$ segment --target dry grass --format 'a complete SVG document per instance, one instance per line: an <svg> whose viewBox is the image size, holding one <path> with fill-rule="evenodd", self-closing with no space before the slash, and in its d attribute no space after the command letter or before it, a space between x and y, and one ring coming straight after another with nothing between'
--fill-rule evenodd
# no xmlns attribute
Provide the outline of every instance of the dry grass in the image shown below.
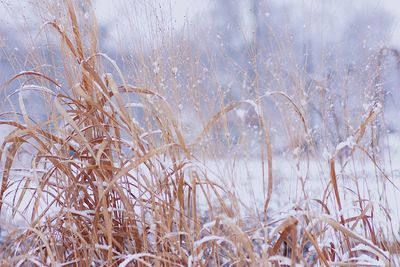
<svg viewBox="0 0 400 267"><path fill-rule="evenodd" d="M274 193L273 156L269 119L260 105L266 98L283 102L295 115L284 119L295 121L304 135L309 134L307 116L302 107L286 93L278 91L263 94L252 101L238 101L221 107L219 112L209 118L196 137L188 140L174 111L179 103L169 101L158 89L130 85L116 63L106 55L98 52L95 23L85 39L80 31L79 17L72 1L66 1L67 27L59 21L51 21L44 25L59 37L64 67L61 77L38 71L28 71L15 75L6 86L11 86L19 81L21 86L14 94L18 96L19 110L15 120L0 120L0 124L9 126L13 129L5 138L0 151L0 159L4 159L0 197L0 211L25 218L24 225L9 229L0 250L3 265L98 266L273 266L290 265L353 266L358 255L366 255L388 266L399 251L399 245L386 240L373 223L372 205L358 196L359 216L347 217L342 213L343 197L338 181L336 158L342 149L336 150L324 167L330 171L330 181L322 199L313 201L319 206L313 208L309 203L295 208L293 213L283 218L275 218L270 213L271 197ZM226 187L209 176L210 171L198 159L199 151L207 150L208 144L204 141L214 128L223 126L229 113L243 106L255 109L262 138L262 170L266 169L264 206L258 216L244 216L239 207L241 200ZM51 102L47 120L35 122L26 109L22 92L34 90ZM379 115L379 109L372 107L353 134L354 142L349 161L357 149L365 153L379 169L379 164L360 143L363 139L366 131ZM139 125L135 109L128 106L128 99L133 96L140 99L145 127ZM19 162L18 157L23 149L29 151L31 162ZM310 151L315 150L315 145L310 141ZM361 225L363 234L354 230ZM347 259L341 258L346 252L351 256ZM305 200L308 192L303 192ZM328 244L321 242L330 239Z"/></svg>

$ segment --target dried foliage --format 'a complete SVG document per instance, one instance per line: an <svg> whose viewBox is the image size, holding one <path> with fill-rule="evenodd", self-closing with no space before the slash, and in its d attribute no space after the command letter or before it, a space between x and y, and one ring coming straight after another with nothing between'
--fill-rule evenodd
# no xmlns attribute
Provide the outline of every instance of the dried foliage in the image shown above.
<svg viewBox="0 0 400 267"><path fill-rule="evenodd" d="M191 141L187 139L181 126L173 111L177 104L166 99L157 89L130 85L115 62L106 55L98 51L95 20L91 21L90 35L82 35L78 15L71 0L65 3L70 32L60 21L51 21L44 25L60 38L65 67L61 77L55 77L35 70L19 73L9 80L8 87L20 81L21 87L12 95L18 95L20 112L15 120L0 120L0 124L14 128L5 138L0 151L2 162L0 201L0 211L11 211L13 216L19 215L25 218L27 225L10 230L2 245L0 254L4 265L99 266L269 266L294 265L352 266L358 255L367 255L381 264L390 265L390 255L399 253L399 246L386 241L376 232L371 215L372 205L359 198L360 212L357 217L346 217L343 213L331 211L333 199L338 212L342 210L342 194L339 189L336 158L343 148L337 149L325 166L330 172L330 183L326 189L324 199L314 201L318 209L308 206L296 207L292 215L277 219L270 215L270 202L274 187L272 146L269 128L270 122L259 104L267 98L284 101L300 121L299 131L309 134L306 114L293 98L281 91L267 93L251 101L240 101L225 105L205 123L202 131ZM231 193L228 188L209 177L209 170L196 159L196 152L205 148L204 140L212 129L226 118L227 114L244 106L255 109L262 134L264 152L261 164L266 165L264 210L258 216L243 216L239 209L240 197ZM35 122L26 110L22 93L28 90L36 91L52 103L47 121ZM363 153L369 154L360 144L366 131L379 115L379 102L370 110L355 132L350 157L358 149ZM144 111L143 120L147 122L147 129L137 123L137 115L126 100L133 95L139 99ZM18 155L24 147L32 154L31 162L20 167ZM364 236L353 230L363 224ZM105 72L105 65L112 67L112 74ZM350 254L349 260L343 260L340 255ZM333 241L325 244L320 242L328 237ZM310 150L315 148L310 140ZM199 202L207 203L201 208ZM380 165L370 156L375 165Z"/></svg>

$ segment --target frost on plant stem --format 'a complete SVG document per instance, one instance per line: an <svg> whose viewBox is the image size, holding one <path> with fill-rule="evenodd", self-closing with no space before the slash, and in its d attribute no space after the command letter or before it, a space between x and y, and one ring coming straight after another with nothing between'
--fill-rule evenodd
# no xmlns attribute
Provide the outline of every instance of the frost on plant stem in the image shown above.
<svg viewBox="0 0 400 267"><path fill-rule="evenodd" d="M350 135L352 136L350 136L344 141L340 143L336 146L336 151L339 151L345 148L346 147L351 148L349 149L353 149L356 144L356 142L354 136Z"/></svg>

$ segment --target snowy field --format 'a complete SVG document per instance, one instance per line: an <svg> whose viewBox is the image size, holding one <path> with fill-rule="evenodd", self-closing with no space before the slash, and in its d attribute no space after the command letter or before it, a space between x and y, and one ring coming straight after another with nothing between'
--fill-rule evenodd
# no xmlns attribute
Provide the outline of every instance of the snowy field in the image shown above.
<svg viewBox="0 0 400 267"><path fill-rule="evenodd" d="M317 217L324 213L329 218L354 218L361 214L373 216L373 225L387 241L393 242L400 239L400 208L398 204L400 200L400 171L398 163L400 158L400 144L398 135L393 134L388 136L388 146L391 158L384 157L384 165L377 166L370 160L353 159L345 155L336 166L340 196L342 201L342 210L338 209L333 197L326 194L334 194L331 190L329 160L334 152L324 151L324 156L319 159L312 158L305 160L296 150L291 154L273 156L273 187L272 196L269 206L269 227L273 232L275 226L290 216L301 217L304 212L300 207L308 207L307 215L314 211ZM267 178L267 168L266 163L254 158L241 157L233 159L194 160L192 164L206 173L208 178L220 185L229 193L223 197L237 201L237 205L242 217L262 220L263 208L266 196ZM2 210L3 236L16 229L24 229L30 225L32 201L32 194L28 191L23 198L18 199L19 195L10 194L3 201L11 206L18 204L20 208L13 214L11 207L6 207ZM37 173L46 171L38 169L34 171L25 168L23 162L28 163L32 160L27 150L17 158L19 162L15 163L15 173L10 183L24 177L34 178ZM356 259L360 263L371 266L386 266L385 262L363 254ZM198 207L200 212L206 214L208 201L218 201L211 199L203 199L199 197ZM319 241L319 247L329 247L336 237L332 234ZM91 218L93 210L67 210L82 217ZM362 235L365 229L360 225L354 224L351 229L357 234ZM351 139L337 145L337 149L354 146ZM55 214L61 210L54 204L48 211L48 215ZM51 199L47 198L39 207L39 212L44 210ZM358 244L353 250L367 250L370 248ZM10 129L2 127L2 141ZM10 186L8 192L11 192L20 185ZM33 180L29 187L35 187L35 178ZM347 255L342 255L342 260L350 259ZM319 204L327 201L326 207ZM145 173L145 168L138 167ZM384 173L384 177L376 173ZM203 227L209 227L210 222ZM140 215L140 209L136 210ZM200 243L207 240L199 240ZM361 198L363 203L358 202ZM283 258L281 263L286 262Z"/></svg>
<svg viewBox="0 0 400 267"><path fill-rule="evenodd" d="M0 8L0 125L0 265L64 266L70 264L102 266L395 266L400 264L400 173L400 77L399 20L396 1L297 1L293 0L196 1L85 1L1 1Z"/></svg>

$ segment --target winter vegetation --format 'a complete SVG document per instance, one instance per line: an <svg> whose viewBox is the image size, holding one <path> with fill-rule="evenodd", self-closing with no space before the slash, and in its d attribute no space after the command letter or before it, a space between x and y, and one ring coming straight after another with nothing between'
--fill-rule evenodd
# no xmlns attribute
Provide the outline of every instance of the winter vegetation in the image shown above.
<svg viewBox="0 0 400 267"><path fill-rule="evenodd" d="M392 41L394 17L377 1L293 1L253 0L211 1L203 6L194 0L181 22L176 19L176 1L122 1L56 0L50 1L2 1L0 35L0 181L0 266L396 266L400 264L400 140L398 119L400 110L400 52Z"/></svg>

